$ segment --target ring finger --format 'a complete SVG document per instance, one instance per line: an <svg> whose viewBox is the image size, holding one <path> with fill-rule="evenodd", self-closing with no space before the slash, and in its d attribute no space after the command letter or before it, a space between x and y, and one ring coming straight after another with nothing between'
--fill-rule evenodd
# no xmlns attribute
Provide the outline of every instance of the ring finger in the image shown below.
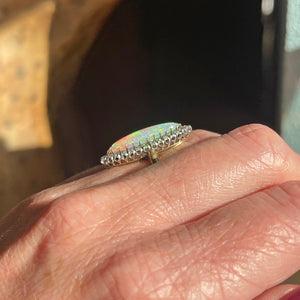
<svg viewBox="0 0 300 300"><path fill-rule="evenodd" d="M52 200L72 192L92 187L109 182L109 181L119 179L123 177L136 172L148 166L149 166L149 162L145 160L142 160L137 162L119 167L110 168L108 169L100 165L90 169L82 172L68 179L57 186L42 192L40 195L35 195L35 197L40 196L43 200L43 202ZM163 155L161 157L162 160L173 154L193 145L199 143L206 141L210 139L219 137L221 135L214 132L203 130L195 130L191 132L189 137L179 146L173 149L171 153L168 151Z"/></svg>

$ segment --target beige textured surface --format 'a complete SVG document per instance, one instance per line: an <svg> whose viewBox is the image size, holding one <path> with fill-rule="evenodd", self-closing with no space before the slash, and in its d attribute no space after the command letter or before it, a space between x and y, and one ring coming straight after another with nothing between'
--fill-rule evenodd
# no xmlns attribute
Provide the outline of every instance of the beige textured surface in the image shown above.
<svg viewBox="0 0 300 300"><path fill-rule="evenodd" d="M0 125L0 137L5 146L8 151L13 151L49 147L52 145L52 141L47 114L47 95L48 73L49 41L48 37L50 24L54 10L54 2L48 1L23 14L19 17L13 19L0 27Z"/></svg>

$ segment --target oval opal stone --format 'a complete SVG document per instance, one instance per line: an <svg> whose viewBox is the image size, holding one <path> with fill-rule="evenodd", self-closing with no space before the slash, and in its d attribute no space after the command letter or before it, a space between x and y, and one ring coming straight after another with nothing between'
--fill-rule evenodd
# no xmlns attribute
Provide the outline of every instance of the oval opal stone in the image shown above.
<svg viewBox="0 0 300 300"><path fill-rule="evenodd" d="M112 154L116 153L120 151L126 150L126 147L130 148L134 145L135 147L139 146L139 144L143 145L143 146L147 144L147 142L160 137L160 134L163 135L167 132L170 132L171 129L175 129L181 124L172 122L167 122L169 123L165 123L148 127L130 134L119 140L112 145L107 152L108 154Z"/></svg>

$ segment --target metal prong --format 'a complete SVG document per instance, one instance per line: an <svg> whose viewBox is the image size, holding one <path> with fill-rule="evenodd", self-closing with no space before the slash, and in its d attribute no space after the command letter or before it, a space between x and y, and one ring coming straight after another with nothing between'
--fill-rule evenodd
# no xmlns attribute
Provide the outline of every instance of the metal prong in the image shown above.
<svg viewBox="0 0 300 300"><path fill-rule="evenodd" d="M155 150L151 149L148 153L148 156L151 164L157 163L159 161L158 158L157 152Z"/></svg>

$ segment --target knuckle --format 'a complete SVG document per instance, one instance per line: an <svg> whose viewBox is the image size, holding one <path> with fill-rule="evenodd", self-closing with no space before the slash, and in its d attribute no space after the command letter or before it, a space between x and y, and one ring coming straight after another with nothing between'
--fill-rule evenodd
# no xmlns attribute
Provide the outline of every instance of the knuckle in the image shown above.
<svg viewBox="0 0 300 300"><path fill-rule="evenodd" d="M270 128L264 125L260 124L249 124L237 128L230 132L229 135L238 139L242 139L244 137L250 138L258 144L264 145L268 144L267 147L271 144L282 142L282 140L276 132Z"/></svg>
<svg viewBox="0 0 300 300"><path fill-rule="evenodd" d="M243 134L248 133L246 132L259 131L270 132L274 132L271 128L265 125L257 123L249 123L251 124L243 125L231 131L232 133L237 132L239 132Z"/></svg>
<svg viewBox="0 0 300 300"><path fill-rule="evenodd" d="M42 229L48 237L52 237L53 239L57 239L60 234L64 231L65 231L66 223L66 219L65 212L62 208L55 203L57 202L52 202L46 207L40 222L40 225Z"/></svg>
<svg viewBox="0 0 300 300"><path fill-rule="evenodd" d="M79 212L80 212L80 208L74 205L74 201L79 202L78 196L77 192L72 194L63 196L49 203L46 207L40 220L40 225L42 229L46 234L48 238L52 239L54 241L58 241L62 238L72 235L73 231L77 228L80 222L82 222L82 217Z"/></svg>
<svg viewBox="0 0 300 300"><path fill-rule="evenodd" d="M45 237L55 243L73 243L74 245L78 242L89 238L99 229L105 227L114 228L110 221L108 208L109 204L105 205L103 200L96 198L92 190L80 190L62 196L53 201L49 202L46 206L40 219L40 229L45 232Z"/></svg>
<svg viewBox="0 0 300 300"><path fill-rule="evenodd" d="M274 171L278 170L280 172L284 171L288 168L290 164L289 159L291 150L288 146L283 140L275 131L268 127L264 125L258 124L248 124L240 127L228 133L228 135L235 140L244 147L247 151L254 152L257 156L259 161L264 165L268 167L272 167Z"/></svg>

